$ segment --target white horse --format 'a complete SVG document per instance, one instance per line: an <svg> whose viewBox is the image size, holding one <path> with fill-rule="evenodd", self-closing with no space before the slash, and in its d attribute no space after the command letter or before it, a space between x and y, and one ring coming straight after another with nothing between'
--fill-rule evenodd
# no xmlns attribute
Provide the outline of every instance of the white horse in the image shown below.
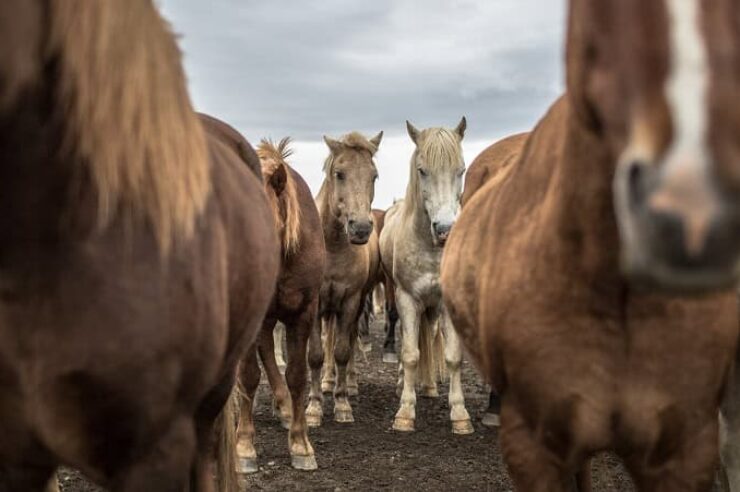
<svg viewBox="0 0 740 492"><path fill-rule="evenodd" d="M415 426L416 390L417 370L427 395L436 395L434 348L438 325L444 335L444 356L449 374L449 400L453 433L468 434L474 431L465 406L461 383L461 369L462 351L460 342L443 304L440 282L440 265L444 244L458 215L462 188L462 178L465 168L461 145L467 123L464 117L455 130L432 128L420 131L407 121L408 133L416 145L410 164L410 179L405 199L394 205L387 213L380 239L381 259L383 267L395 284L395 296L402 327L402 362L403 384L400 408L395 417L393 428L399 431L413 431Z"/></svg>

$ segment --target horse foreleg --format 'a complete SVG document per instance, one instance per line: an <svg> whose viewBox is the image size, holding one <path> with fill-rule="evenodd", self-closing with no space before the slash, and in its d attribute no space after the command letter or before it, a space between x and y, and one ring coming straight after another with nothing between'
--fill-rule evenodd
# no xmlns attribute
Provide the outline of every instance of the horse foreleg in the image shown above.
<svg viewBox="0 0 740 492"><path fill-rule="evenodd" d="M281 323L277 323L273 331L274 356L278 367L281 371L285 370L287 364L284 356L283 347L283 342L285 339L286 334L285 325Z"/></svg>
<svg viewBox="0 0 740 492"><path fill-rule="evenodd" d="M303 405L307 375L306 366L306 355L307 343L312 330L317 310L316 300L287 330L288 364L286 371L286 377L292 400L292 419L289 432L289 449L293 468L304 470L315 470L317 466L313 448L308 437L306 418Z"/></svg>
<svg viewBox="0 0 740 492"><path fill-rule="evenodd" d="M324 352L322 344L322 335L321 333L322 323L316 314L311 321L313 325L309 335L309 347L308 362L311 372L309 400L308 406L305 413L308 427L317 427L321 425L323 413L323 395L321 385L321 379L322 367L324 363Z"/></svg>
<svg viewBox="0 0 740 492"><path fill-rule="evenodd" d="M16 491L43 492L59 492L58 482L55 471L55 467L51 466L38 466L34 465L24 466L12 466L0 464L0 491Z"/></svg>
<svg viewBox="0 0 740 492"><path fill-rule="evenodd" d="M740 492L740 386L740 366L737 355L731 371L724 398L722 402L719 419L720 439L721 468L720 473L725 492Z"/></svg>
<svg viewBox="0 0 740 492"><path fill-rule="evenodd" d="M278 364L275 359L275 348L273 344L274 339L272 333L276 323L276 319L266 319L263 324L259 337L259 354L273 392L274 400L273 410L277 413L283 427L288 430L292 416L290 396L285 382L279 370Z"/></svg>
<svg viewBox="0 0 740 492"><path fill-rule="evenodd" d="M261 375L257 360L257 348L252 346L242 364L240 378L243 391L243 397L241 403L237 439L238 471L243 474L258 472L256 448L254 446L255 428L253 418L254 401Z"/></svg>
<svg viewBox="0 0 740 492"><path fill-rule="evenodd" d="M356 350L352 350L348 364L347 369L347 391L349 396L356 396L359 394L358 375L356 368ZM358 337L357 341L361 343Z"/></svg>
<svg viewBox="0 0 740 492"><path fill-rule="evenodd" d="M335 328L335 336L334 355L337 377L334 395L335 406L334 411L335 422L346 423L354 422L352 410L349 400L347 370L354 348L357 335L356 331L361 299L361 295L356 295L347 299L337 317Z"/></svg>
<svg viewBox="0 0 740 492"><path fill-rule="evenodd" d="M394 418L393 429L399 431L413 431L415 426L415 416L416 396L415 387L420 354L419 345L419 327L421 316L420 308L412 297L401 289L396 289L396 300L399 311L403 333L402 340L402 351L401 356L403 372L403 387L401 395L400 407Z"/></svg>
<svg viewBox="0 0 740 492"><path fill-rule="evenodd" d="M461 380L462 350L459 338L445 309L444 308L440 318L440 327L443 331L445 339L445 358L449 375L449 395L450 415L453 433L458 434L470 434L474 432L470 417L465 406Z"/></svg>
<svg viewBox="0 0 740 492"><path fill-rule="evenodd" d="M329 316L331 317L322 319L321 339L323 351L323 357L324 363L322 368L321 381L321 388L323 393L330 393L334 390L336 382L335 376L336 371L333 354L336 341L336 316Z"/></svg>
<svg viewBox="0 0 740 492"><path fill-rule="evenodd" d="M489 401L488 406L482 420L483 425L490 427L498 427L500 424L500 399L495 389L491 388L489 395Z"/></svg>

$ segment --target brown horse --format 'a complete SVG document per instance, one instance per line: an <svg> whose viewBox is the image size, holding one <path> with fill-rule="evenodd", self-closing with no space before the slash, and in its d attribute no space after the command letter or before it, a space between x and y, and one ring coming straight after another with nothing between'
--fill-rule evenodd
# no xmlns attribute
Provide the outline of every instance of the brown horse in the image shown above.
<svg viewBox="0 0 740 492"><path fill-rule="evenodd" d="M321 336L322 331L328 334L336 365L336 384L334 390L334 417L337 422L354 422L352 410L348 397L347 367L354 350L357 334L357 325L363 306L363 301L371 290L371 279L376 278L378 267L377 238L371 211L377 172L373 158L382 139L382 131L370 140L358 133L352 132L337 140L324 136L331 153L324 163L325 178L316 200L322 223L322 228L327 251L327 263L321 287L318 324L312 332L309 349L309 363L311 370L311 388L308 407L306 412L309 425L316 426L321 424L323 398L321 384L321 375L324 358Z"/></svg>
<svg viewBox="0 0 740 492"><path fill-rule="evenodd" d="M59 464L75 467L111 491L213 491L214 424L232 390L238 362L255 339L274 289L278 266L276 241L261 183L219 133L203 127L190 105L176 40L149 0L90 2L59 0L10 0L0 3L0 223L5 233L0 239L0 491L41 491ZM219 430L220 490L236 490L233 451L234 413L225 411Z"/></svg>
<svg viewBox="0 0 740 492"><path fill-rule="evenodd" d="M463 193L461 197L461 204L463 208L476 192L491 179L502 179L519 157L530 133L526 132L507 137L491 145L481 152L471 164L466 172Z"/></svg>
<svg viewBox="0 0 740 492"><path fill-rule="evenodd" d="M257 149L265 182L265 187L273 213L275 227L281 239L282 263L275 296L265 319L259 341L259 353L275 397L275 402L284 426L289 427L289 448L292 465L296 469L309 470L317 468L313 447L308 438L304 406L304 400L307 376L306 359L307 343L317 315L319 294L326 256L320 218L306 181L286 162L291 153L289 146L290 140L286 138L276 145L264 139ZM240 417L238 450L241 473L257 472L256 451L253 444L254 439L253 404L260 377L256 348L250 351L242 368L241 381L245 391L245 398ZM273 331L278 320L286 326L288 357L286 373L287 386L280 373L275 358Z"/></svg>
<svg viewBox="0 0 740 492"><path fill-rule="evenodd" d="M640 490L709 490L717 460L717 409L738 339L737 301L731 292L717 292L695 298L673 297L636 290L620 275L619 238L612 186L619 157L629 135L650 144L650 135L660 135L661 149L679 143L681 132L653 133L655 126L682 116L670 111L661 95L671 62L669 30L691 30L695 19L685 23L683 8L700 2L667 2L648 2L633 0L571 1L567 65L568 91L537 125L517 162L503 180L488 183L468 202L451 235L443 263L443 293L456 327L477 365L502 395L500 446L518 490L570 490L576 473L581 489L589 489L588 457L601 450L612 449L622 456ZM723 132L707 134L710 141L721 140ZM631 117L649 117L635 127Z"/></svg>

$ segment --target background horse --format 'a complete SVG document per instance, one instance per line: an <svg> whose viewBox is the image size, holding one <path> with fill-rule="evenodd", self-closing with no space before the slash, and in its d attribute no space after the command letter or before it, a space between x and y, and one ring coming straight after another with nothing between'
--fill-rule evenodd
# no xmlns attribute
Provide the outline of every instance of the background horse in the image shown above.
<svg viewBox="0 0 740 492"><path fill-rule="evenodd" d="M0 490L42 491L59 464L74 466L111 491L168 491L213 490L214 424L233 387L237 363L254 341L274 289L278 260L268 205L259 180L219 131L199 120L189 102L179 52L173 37L149 0L95 2L11 0L0 3L0 147L1 225L8 233L0 238L0 382ZM219 428L220 490L235 491L233 451L234 415L227 410Z"/></svg>
<svg viewBox="0 0 740 492"><path fill-rule="evenodd" d="M436 377L434 369L440 356L435 357L436 323L443 332L445 345L444 354L450 378L449 399L453 432L461 434L473 433L473 428L464 401L461 383L461 347L442 302L439 274L442 249L458 214L463 174L465 169L461 145L467 123L464 117L456 129L432 128L420 131L407 122L408 132L416 147L410 162L410 177L405 199L397 203L387 212L380 240L382 266L386 273L394 280L396 304L402 325L402 357L403 385L400 408L395 417L393 428L400 431L414 431L415 419L417 369L426 393L436 396Z"/></svg>
<svg viewBox="0 0 740 492"><path fill-rule="evenodd" d="M282 261L276 292L263 324L258 346L259 353L275 397L275 403L284 426L289 428L289 447L292 467L311 471L317 467L314 451L308 438L304 407L307 369L306 364L307 343L317 315L320 289L326 256L320 218L308 186L299 174L288 165L287 159L291 154L289 138L285 138L277 145L264 139L257 148L265 184L265 188L271 207L275 227L281 240L280 248ZM246 393L241 412L238 448L241 473L250 473L258 470L254 440L253 403L260 378L256 347L248 354L242 367L241 382ZM287 338L288 362L284 380L277 367L273 338L273 330L278 320L284 324Z"/></svg>
<svg viewBox="0 0 740 492"><path fill-rule="evenodd" d="M486 184L467 204L451 236L442 265L443 292L454 323L475 361L502 396L500 446L518 490L571 490L575 473L582 489L590 489L588 457L608 448L622 456L640 490L709 490L717 460L717 409L737 342L737 301L730 291L693 298L667 296L636 290L620 275L619 238L612 185L626 138L660 136L661 149L682 144L683 133L655 133L681 115L663 105L662 94L673 58L668 49L683 49L670 43L669 31L686 28L684 16L697 2L667 2L668 10L650 8L650 3L615 0L599 3L575 0L570 5L567 69L569 92L552 107L532 133L519 161L503 180Z"/></svg>
<svg viewBox="0 0 740 492"><path fill-rule="evenodd" d="M309 363L311 370L311 389L308 408L306 412L309 425L320 426L323 411L322 406L321 371L324 359L321 337L322 331L327 332L329 342L326 346L332 347L336 369L336 385L334 391L334 417L337 422L353 422L352 409L348 399L347 366L353 353L357 334L357 323L363 307L363 302L370 290L370 280L375 278L378 267L377 254L377 235L374 230L371 209L377 172L373 159L382 138L382 132L370 140L354 131L338 140L323 137L331 152L324 164L325 178L316 200L322 223L322 228L327 251L327 262L320 294L319 322L312 333L309 350Z"/></svg>

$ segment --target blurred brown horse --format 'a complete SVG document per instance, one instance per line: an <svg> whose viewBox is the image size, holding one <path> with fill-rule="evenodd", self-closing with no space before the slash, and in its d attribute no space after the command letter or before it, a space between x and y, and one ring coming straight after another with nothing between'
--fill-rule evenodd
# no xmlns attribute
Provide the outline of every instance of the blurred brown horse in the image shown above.
<svg viewBox="0 0 740 492"><path fill-rule="evenodd" d="M41 491L59 464L75 467L111 491L213 491L214 424L232 390L237 364L255 339L272 295L278 268L276 240L261 182L216 128L202 125L191 107L175 39L149 0L92 2L60 0L5 0L0 7L0 217L0 311L0 491ZM220 426L218 477L221 491L235 491L234 414L227 411Z"/></svg>
<svg viewBox="0 0 740 492"><path fill-rule="evenodd" d="M522 154L505 179L488 183L468 202L450 238L443 263L443 292L454 323L474 360L502 396L500 444L517 490L571 490L575 479L582 490L590 490L588 457L608 448L622 456L640 490L683 491L710 490L717 459L717 410L738 339L737 303L733 292L717 292L698 297L673 297L639 291L626 282L620 271L620 241L612 187L618 163L629 138L645 146L658 145L659 155L671 156L664 150L702 140L702 135L680 131L682 111L666 104L663 92L670 77L680 77L701 65L682 66L685 46L672 42L701 25L692 11L701 2L616 0L597 2L571 0L567 58L568 93L556 102L531 135ZM726 134L714 128L707 140L725 145ZM639 201L642 176L639 170L633 176ZM719 20L707 12L703 22Z"/></svg>
<svg viewBox="0 0 740 492"><path fill-rule="evenodd" d="M289 448L293 468L308 470L317 468L313 447L308 438L304 402L307 377L306 354L309 337L317 316L319 295L326 258L326 253L319 214L308 186L301 176L289 166L287 160L291 153L287 137L276 144L263 140L257 149L265 182L265 189L271 204L276 229L281 239L282 263L275 296L264 322L259 341L259 353L275 397L275 404L285 427L289 428ZM253 403L260 378L256 347L248 354L242 369L241 380L246 396L241 412L238 450L241 472L250 473L258 470L254 445ZM287 387L276 363L273 331L278 320L284 324L287 337L288 361L286 373Z"/></svg>

